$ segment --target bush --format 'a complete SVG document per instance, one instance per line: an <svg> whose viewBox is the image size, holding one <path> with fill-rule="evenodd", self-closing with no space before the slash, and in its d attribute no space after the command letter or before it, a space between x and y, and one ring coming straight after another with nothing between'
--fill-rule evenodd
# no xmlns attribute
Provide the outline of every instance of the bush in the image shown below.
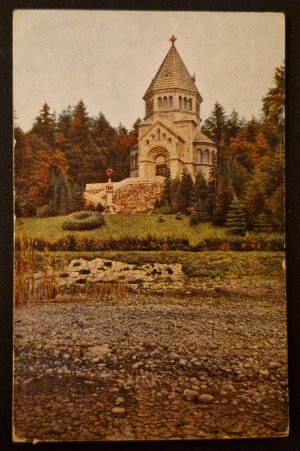
<svg viewBox="0 0 300 451"><path fill-rule="evenodd" d="M164 220L163 216L160 215L158 219L158 222L163 223L161 222L165 222L165 218Z"/></svg>
<svg viewBox="0 0 300 451"><path fill-rule="evenodd" d="M52 208L48 205L44 205L42 206L37 208L36 212L36 216L40 218L49 217L49 216L53 216L54 212Z"/></svg>
<svg viewBox="0 0 300 451"><path fill-rule="evenodd" d="M66 230L76 230L76 231L93 229L104 225L105 223L104 217L99 212L85 211L73 213L67 216L63 223L63 229Z"/></svg>
<svg viewBox="0 0 300 451"><path fill-rule="evenodd" d="M244 237L240 236L229 236L225 239L219 238L210 238L198 243L197 245L193 246L193 251L204 251L209 250L216 251L220 250L225 251L229 250L234 251L280 251L284 250L284 242L283 237L278 236L262 235L258 236L254 234L247 232Z"/></svg>
<svg viewBox="0 0 300 451"><path fill-rule="evenodd" d="M105 211L105 207L100 203L98 203L96 207L96 211L100 213L103 213Z"/></svg>

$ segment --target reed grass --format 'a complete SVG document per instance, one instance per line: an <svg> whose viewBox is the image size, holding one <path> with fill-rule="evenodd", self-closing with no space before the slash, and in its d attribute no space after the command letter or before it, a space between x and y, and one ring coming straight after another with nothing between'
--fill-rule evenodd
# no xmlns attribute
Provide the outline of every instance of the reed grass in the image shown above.
<svg viewBox="0 0 300 451"><path fill-rule="evenodd" d="M109 283L87 283L82 286L74 286L70 289L65 287L59 287L57 283L57 272L55 269L55 256L49 250L47 245L44 252L37 251L36 240L21 236L18 243L18 248L15 252L14 267L14 304L16 308L25 307L29 305L41 304L54 301L79 300L83 300L116 301L121 303L127 300L128 294L128 286L127 282Z"/></svg>
<svg viewBox="0 0 300 451"><path fill-rule="evenodd" d="M14 265L14 304L16 308L23 307L27 305L44 302L48 302L56 296L57 290L55 279L56 274L52 267L52 258L47 246L41 257L41 253L36 251L36 244L34 240L29 238L21 236L18 243L18 248L15 252Z"/></svg>

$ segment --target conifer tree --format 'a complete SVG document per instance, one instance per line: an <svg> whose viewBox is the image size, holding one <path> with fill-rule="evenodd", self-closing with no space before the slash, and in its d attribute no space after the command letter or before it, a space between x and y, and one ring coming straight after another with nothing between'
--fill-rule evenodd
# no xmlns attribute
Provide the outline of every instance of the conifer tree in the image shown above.
<svg viewBox="0 0 300 451"><path fill-rule="evenodd" d="M58 122L57 126L58 130L64 134L66 136L69 130L71 123L73 114L73 110L71 106L69 104L68 107L62 111L62 112L58 117Z"/></svg>
<svg viewBox="0 0 300 451"><path fill-rule="evenodd" d="M164 179L162 190L161 201L161 205L162 207L171 208L171 198L172 182L170 169L167 167Z"/></svg>
<svg viewBox="0 0 300 451"><path fill-rule="evenodd" d="M221 176L215 195L215 200L213 214L213 221L215 225L225 225L226 219L230 204L234 197L234 192L231 180L229 176Z"/></svg>
<svg viewBox="0 0 300 451"><path fill-rule="evenodd" d="M264 183L264 175L261 171L257 170L252 175L248 182L246 183L243 195L241 199L241 204L246 215L246 220L248 228L251 230L253 229L254 222L261 212L266 212L266 199Z"/></svg>
<svg viewBox="0 0 300 451"><path fill-rule="evenodd" d="M191 192L191 202L192 204L196 204L199 200L206 201L206 200L208 196L208 186L207 181L202 172L198 172L196 176L193 188Z"/></svg>
<svg viewBox="0 0 300 451"><path fill-rule="evenodd" d="M86 108L82 100L81 99L75 107L69 130L69 132L72 137L73 142L79 145L83 148L89 144L90 144L90 121L87 113Z"/></svg>
<svg viewBox="0 0 300 451"><path fill-rule="evenodd" d="M191 213L190 218L190 224L193 225L199 224L201 222L205 222L209 220L209 219L206 207L205 202L200 199L199 199L194 206Z"/></svg>
<svg viewBox="0 0 300 451"><path fill-rule="evenodd" d="M178 176L173 179L171 179L171 190L170 196L171 206L173 210L174 211L178 212L177 203L176 204L178 192L180 184L180 179Z"/></svg>
<svg viewBox="0 0 300 451"><path fill-rule="evenodd" d="M260 213L254 222L253 230L260 233L268 233L272 231L272 227L270 223L270 221L268 217L265 213Z"/></svg>
<svg viewBox="0 0 300 451"><path fill-rule="evenodd" d="M184 168L182 172L182 177L181 175L180 183L178 189L175 204L176 202L176 210L186 214L188 213L191 202L190 195L191 197L191 192L193 188L193 180L191 175L189 171L185 168Z"/></svg>
<svg viewBox="0 0 300 451"><path fill-rule="evenodd" d="M40 114L36 118L31 131L37 135L42 138L45 143L53 148L55 147L55 132L56 126L54 118L54 114L50 113L50 108L46 101L40 111Z"/></svg>
<svg viewBox="0 0 300 451"><path fill-rule="evenodd" d="M235 197L231 203L228 210L226 222L226 227L230 228L231 233L239 235L244 235L247 226L246 224L245 215L242 209L241 208L239 200Z"/></svg>

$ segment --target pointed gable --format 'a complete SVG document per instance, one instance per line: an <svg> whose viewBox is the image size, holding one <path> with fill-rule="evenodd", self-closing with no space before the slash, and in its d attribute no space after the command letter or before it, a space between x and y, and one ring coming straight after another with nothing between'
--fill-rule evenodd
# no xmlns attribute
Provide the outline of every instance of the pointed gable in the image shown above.
<svg viewBox="0 0 300 451"><path fill-rule="evenodd" d="M191 77L182 60L174 44L174 42L171 38L172 45L169 51L155 76L145 94L144 98L148 96L153 90L168 89L173 89L175 88L184 90L188 90L193 92L201 97L197 88L194 81L194 77Z"/></svg>

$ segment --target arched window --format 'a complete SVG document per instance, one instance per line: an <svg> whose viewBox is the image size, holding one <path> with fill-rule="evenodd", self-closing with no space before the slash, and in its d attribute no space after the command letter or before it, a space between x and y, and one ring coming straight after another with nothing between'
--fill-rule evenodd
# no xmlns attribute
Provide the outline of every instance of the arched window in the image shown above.
<svg viewBox="0 0 300 451"><path fill-rule="evenodd" d="M186 111L187 107L187 100L184 96L183 103L183 109L185 109Z"/></svg>
<svg viewBox="0 0 300 451"><path fill-rule="evenodd" d="M173 109L173 97L171 96L169 96L169 109Z"/></svg>
<svg viewBox="0 0 300 451"><path fill-rule="evenodd" d="M209 150L207 149L205 149L204 154L204 159L203 163L205 164L209 164Z"/></svg>
<svg viewBox="0 0 300 451"><path fill-rule="evenodd" d="M165 140L166 138L166 134L164 132L162 135L162 139Z"/></svg>
<svg viewBox="0 0 300 451"><path fill-rule="evenodd" d="M196 157L196 161L199 163L202 163L202 153L201 149L197 149Z"/></svg>
<svg viewBox="0 0 300 451"><path fill-rule="evenodd" d="M137 168L138 166L138 154L136 154L134 158L134 167Z"/></svg>
<svg viewBox="0 0 300 451"><path fill-rule="evenodd" d="M155 139L155 135L153 133L151 136L151 141L154 141Z"/></svg>
<svg viewBox="0 0 300 451"><path fill-rule="evenodd" d="M198 115L199 113L199 104L197 101L196 106L196 111Z"/></svg>
<svg viewBox="0 0 300 451"><path fill-rule="evenodd" d="M216 155L215 151L212 151L211 154L211 163L215 163L216 161Z"/></svg>
<svg viewBox="0 0 300 451"><path fill-rule="evenodd" d="M160 140L160 130L158 127L157 132L157 140Z"/></svg>
<svg viewBox="0 0 300 451"><path fill-rule="evenodd" d="M165 155L161 154L158 154L155 158L155 173L158 177L158 175L163 175L163 177L166 173L167 166L166 165L166 160Z"/></svg>
<svg viewBox="0 0 300 451"><path fill-rule="evenodd" d="M163 109L168 109L168 100L166 96L164 96L163 99Z"/></svg>
<svg viewBox="0 0 300 451"><path fill-rule="evenodd" d="M182 109L182 98L183 97L179 96L179 109Z"/></svg>
<svg viewBox="0 0 300 451"><path fill-rule="evenodd" d="M192 100L191 97L188 101L188 110L192 111Z"/></svg>
<svg viewBox="0 0 300 451"><path fill-rule="evenodd" d="M161 110L162 108L162 98L160 97L158 97L158 109Z"/></svg>

